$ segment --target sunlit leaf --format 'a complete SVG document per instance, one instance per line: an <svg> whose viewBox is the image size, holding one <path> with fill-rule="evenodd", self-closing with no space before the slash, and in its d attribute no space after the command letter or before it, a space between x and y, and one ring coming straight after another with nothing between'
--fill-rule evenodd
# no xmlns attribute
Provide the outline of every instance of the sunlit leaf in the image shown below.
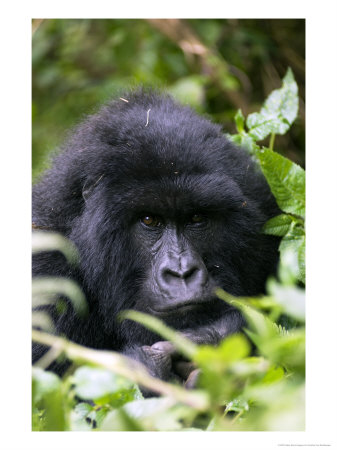
<svg viewBox="0 0 337 450"><path fill-rule="evenodd" d="M305 214L305 171L299 166L288 159L275 152L265 148L255 154L260 162L262 170L281 210L287 213L298 215L304 218Z"/></svg>
<svg viewBox="0 0 337 450"><path fill-rule="evenodd" d="M265 101L260 112L250 114L247 118L247 126L249 130L249 135L256 141L262 140L270 134L272 133L284 135L287 132L297 116L298 110L298 88L291 69L289 68L283 80L282 87L272 92Z"/></svg>
<svg viewBox="0 0 337 450"><path fill-rule="evenodd" d="M33 306L37 306L41 304L47 304L52 302L58 296L63 295L70 300L77 314L83 317L88 313L88 307L85 296L79 286L74 281L60 277L40 277L33 280L32 286Z"/></svg>
<svg viewBox="0 0 337 450"><path fill-rule="evenodd" d="M98 399L113 393L130 389L133 387L132 382L109 371L97 368L94 368L86 366L82 366L74 372L73 380L76 394L83 399Z"/></svg>
<svg viewBox="0 0 337 450"><path fill-rule="evenodd" d="M242 109L239 109L234 117L234 118L236 125L237 130L239 134L243 132L244 131L244 127L245 119L243 114L241 110Z"/></svg>
<svg viewBox="0 0 337 450"><path fill-rule="evenodd" d="M274 280L269 280L268 285L268 292L274 296L275 300L278 304L282 306L283 311L294 318L303 322L305 318L305 294L304 289L299 288L296 286L284 286Z"/></svg>
<svg viewBox="0 0 337 450"><path fill-rule="evenodd" d="M76 246L72 242L61 235L57 233L50 232L44 231L34 231L32 235L32 248L33 254L46 251L59 251L64 254L70 264L75 264L78 262L79 258L78 252Z"/></svg>
<svg viewBox="0 0 337 450"><path fill-rule="evenodd" d="M61 382L59 377L53 373L44 371L41 369L34 367L32 375L32 395L33 407L36 407L41 410L44 410L44 431L63 431L66 429L65 410L61 389Z"/></svg>

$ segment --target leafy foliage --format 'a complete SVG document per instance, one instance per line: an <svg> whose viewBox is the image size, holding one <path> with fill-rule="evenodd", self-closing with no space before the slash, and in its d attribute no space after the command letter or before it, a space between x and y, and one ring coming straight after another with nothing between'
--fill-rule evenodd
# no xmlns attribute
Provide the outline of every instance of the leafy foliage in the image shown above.
<svg viewBox="0 0 337 450"><path fill-rule="evenodd" d="M299 94L303 104L305 92L304 80L305 68L304 53L305 19L285 19L281 20L259 19L192 19L181 21L181 27L191 30L182 40L180 32L168 38L160 27L156 28L146 19L48 19L40 22L33 35L32 61L33 77L33 102L32 106L33 130L33 174L34 180L48 164L48 155L60 145L64 132L77 123L83 115L127 87L143 84L149 84L168 91L178 100L191 105L201 113L207 113L227 130L234 134L233 117L240 106L245 114L252 112L251 105L259 104L266 93L279 86L280 79L289 65L293 67L299 87ZM304 159L304 112L300 107L298 124L280 138L283 154L301 164ZM205 55L194 53L190 37L193 33L200 40L206 49Z"/></svg>
<svg viewBox="0 0 337 450"><path fill-rule="evenodd" d="M257 159L275 197L278 205L283 213L269 220L264 227L264 233L283 237L280 245L281 259L283 259L286 252L293 250L297 256L297 264L294 271L299 281L305 284L305 172L301 167L273 150L275 134L284 134L295 120L298 109L298 88L290 67L283 80L282 88L272 92L265 101L259 113L250 114L246 121L241 111L236 114L235 119L238 134L229 137L235 143L243 146ZM257 142L267 137L271 135L270 148L258 147ZM248 131L244 130L246 124Z"/></svg>
<svg viewBox="0 0 337 450"><path fill-rule="evenodd" d="M48 313L43 307L54 304L57 298L56 294L63 295L68 298L71 302L75 312L80 316L85 316L88 312L88 308L84 294L78 285L69 279L57 277L41 277L33 279L32 286L33 326L49 331L53 331L54 327ZM53 250L57 250L63 254L71 265L76 265L78 261L78 253L76 248L73 243L64 237L56 233L41 231L35 231L33 225L32 249L33 253ZM65 305L63 302L58 302L57 307L60 312Z"/></svg>

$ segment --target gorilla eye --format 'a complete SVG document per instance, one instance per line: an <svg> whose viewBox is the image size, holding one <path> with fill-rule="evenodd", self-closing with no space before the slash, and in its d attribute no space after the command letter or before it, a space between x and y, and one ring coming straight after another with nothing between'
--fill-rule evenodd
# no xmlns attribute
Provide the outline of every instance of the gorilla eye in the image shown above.
<svg viewBox="0 0 337 450"><path fill-rule="evenodd" d="M149 227L157 227L162 224L161 223L158 217L149 215L146 215L141 218L141 222L145 225Z"/></svg>
<svg viewBox="0 0 337 450"><path fill-rule="evenodd" d="M194 214L191 218L191 223L196 224L202 223L206 221L206 217L201 214Z"/></svg>

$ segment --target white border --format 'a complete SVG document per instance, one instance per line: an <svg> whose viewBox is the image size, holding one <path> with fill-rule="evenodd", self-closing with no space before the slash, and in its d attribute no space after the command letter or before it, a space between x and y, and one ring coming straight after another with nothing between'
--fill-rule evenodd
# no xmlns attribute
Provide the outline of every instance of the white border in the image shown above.
<svg viewBox="0 0 337 450"><path fill-rule="evenodd" d="M158 448L163 450L170 447L201 449L208 448L244 450L253 448L271 450L282 444L306 446L329 444L336 449L336 376L337 372L336 355L336 249L337 214L336 209L336 173L337 37L337 9L335 0L322 0L318 2L286 0L281 2L241 0L229 2L210 0L205 3L189 1L150 2L146 1L110 2L99 0L92 2L59 1L52 2L33 1L1 2L1 109L2 123L1 189L2 199L1 238L2 274L1 345L1 419L0 447L7 450L77 448L85 450L95 448ZM306 432L186 433L35 433L31 432L30 415L30 326L30 289L30 144L31 140L30 119L30 94L31 18L164 18L168 17L209 18L305 18L307 26L307 134L307 165L308 241L307 258L308 276L307 299L308 322L307 345L307 409Z"/></svg>

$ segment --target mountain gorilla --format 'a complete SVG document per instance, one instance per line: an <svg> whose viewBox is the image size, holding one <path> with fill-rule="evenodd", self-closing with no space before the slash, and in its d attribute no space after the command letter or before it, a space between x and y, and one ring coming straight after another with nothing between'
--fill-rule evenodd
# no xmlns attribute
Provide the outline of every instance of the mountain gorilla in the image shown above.
<svg viewBox="0 0 337 450"><path fill-rule="evenodd" d="M108 104L77 127L50 169L33 189L33 222L36 227L61 233L75 243L81 256L78 268L69 267L60 252L46 252L34 256L33 271L35 276L58 275L74 279L81 285L89 305L89 316L84 321L77 317L69 307L63 314L56 315L56 329L73 341L92 348L117 350L144 363L152 374L163 379L171 379L175 374L171 362L172 346L142 326L129 321L119 322L116 317L121 310L133 309L156 316L197 343L216 344L227 335L239 331L244 320L238 311L215 296L214 289L219 287L236 296L256 295L263 292L267 276L275 270L278 258L278 239L260 232L264 223L279 212L276 203L264 178L250 156L227 140L219 126L195 114L191 109L177 104L167 95L142 90L130 93ZM38 359L45 350L43 346L33 345L33 360Z"/></svg>

